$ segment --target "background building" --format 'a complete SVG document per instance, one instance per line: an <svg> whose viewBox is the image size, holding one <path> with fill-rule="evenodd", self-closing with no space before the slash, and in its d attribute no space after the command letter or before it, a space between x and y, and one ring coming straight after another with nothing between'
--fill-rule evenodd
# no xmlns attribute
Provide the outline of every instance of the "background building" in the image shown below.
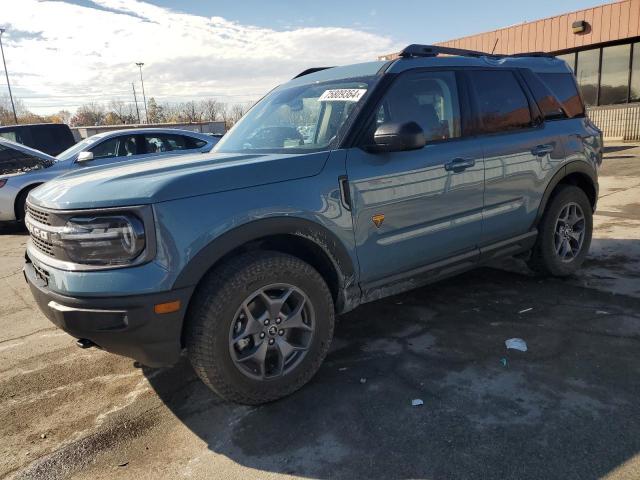
<svg viewBox="0 0 640 480"><path fill-rule="evenodd" d="M472 35L440 43L438 45L503 54L534 52L546 52L554 54L566 61L574 70L584 101L593 120L605 133L605 137L629 140L640 140L640 0L624 0L536 21L503 28L494 31Z"/></svg>

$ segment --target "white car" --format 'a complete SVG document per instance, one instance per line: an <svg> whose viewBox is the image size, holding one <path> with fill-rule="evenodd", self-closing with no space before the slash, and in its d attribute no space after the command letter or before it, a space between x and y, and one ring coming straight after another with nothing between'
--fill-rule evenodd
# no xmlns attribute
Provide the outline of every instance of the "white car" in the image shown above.
<svg viewBox="0 0 640 480"><path fill-rule="evenodd" d="M0 222L24 221L25 204L28 193L34 188L53 178L78 168L145 159L155 156L166 155L175 155L199 152L209 152L220 139L213 136L185 130L171 129L128 129L102 133L90 137L74 145L55 157L0 137Z"/></svg>

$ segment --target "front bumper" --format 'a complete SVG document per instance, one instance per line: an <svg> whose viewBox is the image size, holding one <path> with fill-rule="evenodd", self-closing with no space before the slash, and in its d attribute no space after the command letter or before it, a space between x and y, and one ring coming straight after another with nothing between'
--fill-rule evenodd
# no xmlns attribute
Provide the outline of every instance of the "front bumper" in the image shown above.
<svg viewBox="0 0 640 480"><path fill-rule="evenodd" d="M27 260L24 267L24 276L39 307L46 317L58 327L78 339L88 339L104 350L135 359L145 365L155 367L172 365L178 360L181 349L181 335L184 316L193 288L187 288L154 294L128 296L91 298L70 297L58 294L48 289L47 274ZM154 312L154 305L180 300L181 308L174 313L158 314Z"/></svg>

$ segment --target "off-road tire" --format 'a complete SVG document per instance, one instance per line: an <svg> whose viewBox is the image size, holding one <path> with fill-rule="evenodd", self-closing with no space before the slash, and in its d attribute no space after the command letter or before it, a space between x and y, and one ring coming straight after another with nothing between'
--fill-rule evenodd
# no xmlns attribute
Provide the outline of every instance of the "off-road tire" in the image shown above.
<svg viewBox="0 0 640 480"><path fill-rule="evenodd" d="M256 405L276 400L291 394L307 383L318 370L329 349L334 329L334 308L331 294L324 280L313 267L296 257L278 252L262 251L246 253L231 259L207 274L198 287L187 313L185 341L189 359L196 373L202 381L223 399L241 404ZM315 328L310 345L303 359L291 372L275 379L255 380L243 374L234 363L229 350L229 333L237 311L243 301L255 291L267 285L283 282L295 286L306 294L315 312Z"/></svg>
<svg viewBox="0 0 640 480"><path fill-rule="evenodd" d="M571 185L562 185L553 196L546 208L538 227L538 235L535 246L532 250L528 265L534 272L544 275L562 277L572 275L581 267L588 253L592 238L593 220L593 210L590 202L584 191L578 187ZM554 247L554 237L557 219L563 208L571 203L578 204L582 211L585 221L585 230L583 242L578 254L570 262L563 262L556 253Z"/></svg>

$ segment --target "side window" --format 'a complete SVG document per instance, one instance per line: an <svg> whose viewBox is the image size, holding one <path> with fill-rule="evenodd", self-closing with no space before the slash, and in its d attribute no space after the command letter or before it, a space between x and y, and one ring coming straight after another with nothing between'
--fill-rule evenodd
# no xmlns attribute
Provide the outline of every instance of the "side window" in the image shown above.
<svg viewBox="0 0 640 480"><path fill-rule="evenodd" d="M399 77L386 94L376 114L375 121L376 125L389 122L405 123L413 121L422 126L427 142L456 138L461 136L460 104L459 100L455 72L409 72Z"/></svg>
<svg viewBox="0 0 640 480"><path fill-rule="evenodd" d="M192 137L183 137L185 140L188 149L195 149L200 148L206 145L207 143L206 141Z"/></svg>
<svg viewBox="0 0 640 480"><path fill-rule="evenodd" d="M480 133L493 133L509 131L526 128L532 126L532 118L527 98L513 72L506 70L493 70L491 71L472 71L468 72L478 111Z"/></svg>
<svg viewBox="0 0 640 480"><path fill-rule="evenodd" d="M576 82L572 74L560 74L553 73L549 74L537 74L550 89L560 101L563 105L567 113L571 118L575 117L584 116L585 112L584 106L577 89Z"/></svg>
<svg viewBox="0 0 640 480"><path fill-rule="evenodd" d="M157 154L165 152L171 151L172 149L170 145L167 141L166 135L158 134L148 134L144 135L144 139L145 149L147 154Z"/></svg>
<svg viewBox="0 0 640 480"><path fill-rule="evenodd" d="M14 142L21 143L22 143L18 137L17 139L16 132L14 131L6 131L4 132L0 132L0 137L2 137Z"/></svg>
<svg viewBox="0 0 640 480"><path fill-rule="evenodd" d="M568 118L562 106L556 97L538 76L533 72L525 70L523 74L541 112L546 120L550 120Z"/></svg>
<svg viewBox="0 0 640 480"><path fill-rule="evenodd" d="M104 141L89 150L94 154L94 159L98 159L133 156L138 154L137 142L135 136L127 136L115 137Z"/></svg>
<svg viewBox="0 0 640 480"><path fill-rule="evenodd" d="M158 154L166 152L187 150L199 148L206 144L204 141L183 135L173 134L148 134L143 136L147 154Z"/></svg>

